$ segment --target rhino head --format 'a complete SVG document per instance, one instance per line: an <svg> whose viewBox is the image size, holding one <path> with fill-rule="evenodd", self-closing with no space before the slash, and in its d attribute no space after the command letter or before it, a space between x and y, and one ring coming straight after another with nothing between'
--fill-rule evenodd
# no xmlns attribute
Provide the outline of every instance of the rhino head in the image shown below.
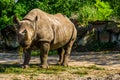
<svg viewBox="0 0 120 80"><path fill-rule="evenodd" d="M25 48L29 48L33 40L35 33L35 26L36 28L35 24L36 20L37 22L37 18L36 16L35 20L31 21L33 20L28 19L24 19L20 21L17 17L18 16L14 16L13 19L13 21L16 26L16 31L18 35L18 41L21 46Z"/></svg>

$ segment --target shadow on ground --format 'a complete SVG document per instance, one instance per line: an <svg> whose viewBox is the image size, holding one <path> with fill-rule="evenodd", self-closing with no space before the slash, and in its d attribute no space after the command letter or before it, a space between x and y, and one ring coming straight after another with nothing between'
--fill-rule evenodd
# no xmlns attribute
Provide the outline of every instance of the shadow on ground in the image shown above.
<svg viewBox="0 0 120 80"><path fill-rule="evenodd" d="M115 66L120 67L120 53L119 51L117 52L72 52L70 58L69 65L72 66L80 66L93 65L108 66L113 66L113 67ZM13 54L9 53L7 53L3 54L5 53L0 53L0 64L12 64L16 63L20 64L24 61L22 59L21 61L19 57L18 54L14 53L15 54L11 53ZM48 58L49 65L50 64L56 64L58 60L58 55L50 55ZM40 62L39 56L35 57L32 57L30 61L30 64L39 64Z"/></svg>
<svg viewBox="0 0 120 80"><path fill-rule="evenodd" d="M78 62L85 62L92 63L98 65L106 66L119 65L120 67L120 52L118 51L116 52L84 52L78 53L80 52L75 52L71 54L71 60Z"/></svg>

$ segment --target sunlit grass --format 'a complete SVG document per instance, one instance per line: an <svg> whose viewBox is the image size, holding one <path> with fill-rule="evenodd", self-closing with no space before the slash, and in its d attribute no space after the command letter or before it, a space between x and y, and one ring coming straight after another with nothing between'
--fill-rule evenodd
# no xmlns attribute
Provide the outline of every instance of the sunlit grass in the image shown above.
<svg viewBox="0 0 120 80"><path fill-rule="evenodd" d="M97 65L92 65L86 68L89 68L87 69L99 70L105 70L105 68L99 67L95 66Z"/></svg>
<svg viewBox="0 0 120 80"><path fill-rule="evenodd" d="M24 69L23 69L18 65L9 65L1 64L0 67L0 73L8 74L12 73L13 74L25 74L36 75L37 76L39 74L54 74L54 75L66 72L72 74L76 74L82 76L87 75L88 74L90 70L106 70L104 68L98 67L94 65L93 66L85 67L84 66L80 67L70 67L72 66L68 67L60 66L53 65L51 66L47 69L43 69L39 67L40 66L33 64L35 65L30 65L30 68Z"/></svg>
<svg viewBox="0 0 120 80"><path fill-rule="evenodd" d="M31 55L34 56L39 56L40 55L40 51L38 50L32 50ZM48 55L56 55L57 53L57 51L55 50L53 51L49 51Z"/></svg>

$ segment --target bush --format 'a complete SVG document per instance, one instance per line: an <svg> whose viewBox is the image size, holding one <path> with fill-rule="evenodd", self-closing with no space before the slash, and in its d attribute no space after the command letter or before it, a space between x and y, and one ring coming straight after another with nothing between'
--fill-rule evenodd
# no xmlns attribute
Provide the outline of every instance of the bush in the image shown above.
<svg viewBox="0 0 120 80"><path fill-rule="evenodd" d="M13 14L12 9L14 4L14 0L0 0L0 7L1 5L0 10L0 26L1 24L0 29L5 27L6 25L10 25L11 23L11 17L12 19L11 15Z"/></svg>
<svg viewBox="0 0 120 80"><path fill-rule="evenodd" d="M108 2L104 2L100 0L95 0L97 1L93 4L89 3L85 3L87 4L82 7L81 8L79 11L79 20L82 24L86 25L84 24L88 24L89 21L93 21L100 20L104 21L105 20L109 20L111 17L113 13L113 8L112 10Z"/></svg>
<svg viewBox="0 0 120 80"><path fill-rule="evenodd" d="M13 24L12 23L12 16L16 14L21 20L28 12L34 8L38 8L52 14L61 13L68 16L69 17L71 17L71 14L75 14L79 13L79 20L82 24L86 24L89 22L87 21L104 20L108 20L112 17L110 16L114 14L118 16L120 15L119 11L120 7L118 6L120 3L118 0L110 0L112 1L104 0L18 0L17 4L16 2L15 4L14 0L0 0L1 7L0 8L0 26L1 24L0 28L2 28L6 26L7 25Z"/></svg>
<svg viewBox="0 0 120 80"><path fill-rule="evenodd" d="M0 8L0 29L6 27L4 26L12 24L12 16L16 14L18 17L18 18L22 19L28 12L34 8L38 8L42 10L52 14L61 13L68 16L71 16L71 13L78 10L79 6L79 3L81 3L73 0L28 0L30 1L26 0L17 0L19 1L15 3L14 0L0 0L1 7ZM82 0L77 0L80 1Z"/></svg>
<svg viewBox="0 0 120 80"><path fill-rule="evenodd" d="M97 20L109 20L111 16L113 13L113 8L112 10L108 2L104 2L100 0L96 0L95 8L97 9L97 13L96 11L97 15Z"/></svg>
<svg viewBox="0 0 120 80"><path fill-rule="evenodd" d="M97 12L96 14L97 11L94 6L88 5L83 6L81 9L80 9L78 17L81 24L86 25L88 24L88 21L95 21L97 19L96 16Z"/></svg>

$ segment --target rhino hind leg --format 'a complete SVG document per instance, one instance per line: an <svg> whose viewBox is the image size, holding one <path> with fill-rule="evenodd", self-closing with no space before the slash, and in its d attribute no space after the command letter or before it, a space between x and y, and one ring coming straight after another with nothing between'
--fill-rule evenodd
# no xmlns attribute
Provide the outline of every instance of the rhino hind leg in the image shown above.
<svg viewBox="0 0 120 80"><path fill-rule="evenodd" d="M68 63L71 51L73 44L75 40L76 39L74 39L70 40L70 41L65 47L65 51L63 59L63 61L62 65L64 66L68 66Z"/></svg>
<svg viewBox="0 0 120 80"><path fill-rule="evenodd" d="M65 51L64 48L61 48L57 49L59 57L59 62L58 60L57 64L60 65L62 64Z"/></svg>
<svg viewBox="0 0 120 80"><path fill-rule="evenodd" d="M25 50L24 51L24 61L22 67L23 68L28 68L29 66L29 62L31 57L30 53L31 55L31 50L29 49Z"/></svg>
<svg viewBox="0 0 120 80"><path fill-rule="evenodd" d="M50 44L47 42L41 42L40 47L41 45L40 49L41 53L40 54L41 63L40 67L43 68L49 68L47 60L48 57L48 53L50 48Z"/></svg>

